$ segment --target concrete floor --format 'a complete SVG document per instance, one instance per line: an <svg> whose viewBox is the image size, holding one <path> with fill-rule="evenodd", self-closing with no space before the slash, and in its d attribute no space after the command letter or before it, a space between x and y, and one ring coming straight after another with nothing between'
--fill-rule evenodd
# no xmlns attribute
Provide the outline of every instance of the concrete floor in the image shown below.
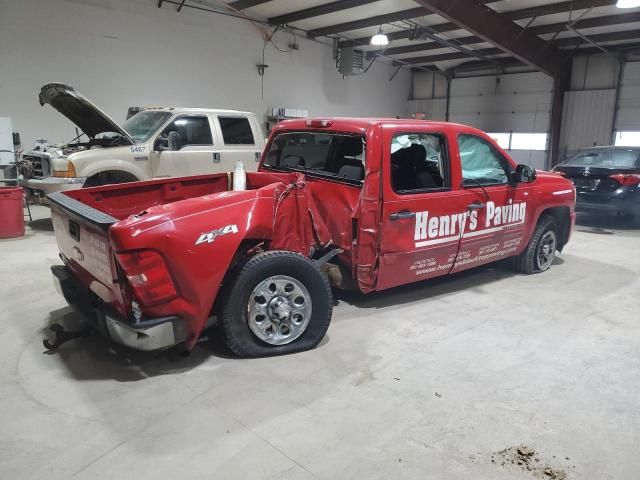
<svg viewBox="0 0 640 480"><path fill-rule="evenodd" d="M537 466L544 465L566 472L568 479L636 479L640 470L640 330L638 293L640 289L640 230L617 228L614 220L579 227L558 263L542 275L518 276L502 266L482 268L461 275L370 296L341 296L326 341L316 350L291 356L253 360L234 359L216 339L201 343L189 358L175 363L161 354L143 354L113 347L98 337L72 341L52 355L43 354L43 330L50 321L78 321L53 288L48 267L58 261L50 220L35 220L24 239L0 241L0 478L181 479L487 479L547 478ZM490 457L496 452L519 444L531 447L539 460L532 472ZM49 212L41 206L35 213L44 218Z"/></svg>

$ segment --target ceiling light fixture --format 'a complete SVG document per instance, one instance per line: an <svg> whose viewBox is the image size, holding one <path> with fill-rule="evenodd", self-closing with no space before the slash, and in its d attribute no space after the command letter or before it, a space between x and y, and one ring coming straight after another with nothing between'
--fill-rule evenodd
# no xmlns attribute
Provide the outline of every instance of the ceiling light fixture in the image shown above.
<svg viewBox="0 0 640 480"><path fill-rule="evenodd" d="M623 9L630 8L640 7L640 0L618 0L616 6Z"/></svg>
<svg viewBox="0 0 640 480"><path fill-rule="evenodd" d="M381 25L378 32L378 33L371 37L370 44L376 46L385 46L389 44L389 41L387 35L383 33Z"/></svg>

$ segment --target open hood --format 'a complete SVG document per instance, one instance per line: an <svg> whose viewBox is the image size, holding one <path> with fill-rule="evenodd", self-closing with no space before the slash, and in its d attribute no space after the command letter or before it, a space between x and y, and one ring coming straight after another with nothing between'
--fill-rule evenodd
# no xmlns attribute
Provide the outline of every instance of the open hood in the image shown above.
<svg viewBox="0 0 640 480"><path fill-rule="evenodd" d="M66 117L77 126L88 136L93 139L97 134L112 132L119 134L131 144L135 143L131 136L109 117L86 98L78 92L73 87L63 84L55 83L51 83L43 86L39 95L39 102L41 105L48 104Z"/></svg>

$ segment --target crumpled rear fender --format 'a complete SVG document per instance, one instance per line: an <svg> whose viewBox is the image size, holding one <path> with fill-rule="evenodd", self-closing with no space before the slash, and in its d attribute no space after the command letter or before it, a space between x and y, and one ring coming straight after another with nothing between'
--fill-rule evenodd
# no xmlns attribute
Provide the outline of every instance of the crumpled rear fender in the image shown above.
<svg viewBox="0 0 640 480"><path fill-rule="evenodd" d="M322 225L315 226L313 218L314 204L309 195L304 195L304 183L285 184L277 182L258 189L241 192L226 192L150 208L141 218L132 217L111 227L110 234L112 245L116 251L143 249L152 249L161 253L172 276L179 294L178 298L159 306L143 309L146 316L153 317L177 315L187 321L187 347L192 348L205 326L225 276L238 250L245 240L262 241L279 249L284 249L308 256L315 246L328 244L327 234Z"/></svg>
<svg viewBox="0 0 640 480"><path fill-rule="evenodd" d="M170 205L149 208L143 220L130 219L114 225L110 231L111 242L115 250L153 249L161 253L178 291L178 298L164 304L143 309L145 316L154 317L177 315L186 320L187 334L187 347L192 348L203 329L211 312L212 306L230 264L242 242L246 239L261 239L270 237L273 206L273 197L260 190L237 192L232 201L228 197L226 202L211 200L206 208L206 198L192 199L203 204L199 212L175 218L171 212L178 212ZM158 216L167 218L158 224ZM168 208L168 212L161 211Z"/></svg>

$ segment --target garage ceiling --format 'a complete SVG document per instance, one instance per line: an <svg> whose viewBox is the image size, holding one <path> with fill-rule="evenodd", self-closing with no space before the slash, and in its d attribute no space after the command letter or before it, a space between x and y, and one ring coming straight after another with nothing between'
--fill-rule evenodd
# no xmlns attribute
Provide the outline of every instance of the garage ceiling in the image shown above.
<svg viewBox="0 0 640 480"><path fill-rule="evenodd" d="M239 11L251 18L265 20L274 26L285 25L302 30L308 37L337 39L341 47L356 47L365 51L371 60L381 56L391 59L398 65L409 65L421 68L435 68L445 71L456 67L528 64L539 70L555 75L559 59L566 59L578 52L589 52L604 49L612 53L640 49L640 8L620 9L616 7L616 0L577 0L567 1L539 0L341 0L329 2L318 0L238 0L226 3L209 0L197 0L197 3ZM385 49L369 45L370 39L381 27L391 41Z"/></svg>

